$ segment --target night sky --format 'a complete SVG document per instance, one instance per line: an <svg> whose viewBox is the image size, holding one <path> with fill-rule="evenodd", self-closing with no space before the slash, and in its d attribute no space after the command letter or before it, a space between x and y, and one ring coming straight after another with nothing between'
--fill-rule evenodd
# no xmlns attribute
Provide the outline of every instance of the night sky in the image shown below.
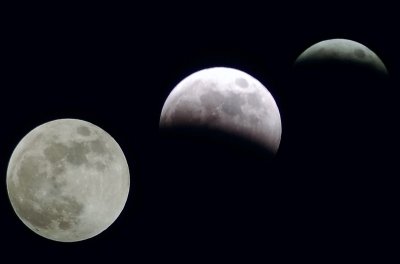
<svg viewBox="0 0 400 264"><path fill-rule="evenodd" d="M3 177L0 193L2 252L8 258L46 263L96 261L128 261L134 263L215 263L268 263L303 261L323 263L333 260L359 261L372 260L383 262L385 258L397 257L395 243L398 238L399 175L397 166L399 97L400 41L398 34L399 17L394 8L379 1L373 5L330 2L315 4L279 4L266 2L262 5L245 1L239 4L206 2L149 4L74 6L19 6L6 9L2 24L1 81L0 113L3 126L1 130L0 167ZM34 127L57 118L74 118L86 120L104 129L119 143L128 161L131 175L131 187L127 203L119 218L106 231L89 240L73 243L54 242L36 235L19 220L9 202L5 181L8 161L16 144ZM264 159L260 154L227 144L192 138L167 137L159 131L158 123L164 101L176 84L193 72L215 66L231 67L244 71L259 80L272 94L279 108L282 121L282 136L280 148L274 159ZM297 80L292 64L304 50L317 42L332 38L346 38L364 44L379 56L388 69L389 79L377 83L334 77Z"/></svg>

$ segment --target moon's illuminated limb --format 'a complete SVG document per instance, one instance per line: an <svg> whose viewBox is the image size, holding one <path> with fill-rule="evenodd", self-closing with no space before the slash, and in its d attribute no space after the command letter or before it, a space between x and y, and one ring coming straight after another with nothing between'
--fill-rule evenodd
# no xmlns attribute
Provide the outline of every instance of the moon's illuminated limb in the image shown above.
<svg viewBox="0 0 400 264"><path fill-rule="evenodd" d="M279 110L274 99L270 93L258 80L246 73L232 68L217 67L203 70L194 73L183 80L175 87L168 97L163 107L160 119L160 127L172 127L181 125L190 126L201 126L208 127L241 136L258 143L274 153L278 150L281 138L281 122Z"/></svg>
<svg viewBox="0 0 400 264"><path fill-rule="evenodd" d="M88 122L75 119L60 119L40 125L27 134L19 143L12 154L7 171L7 187L10 200L15 212L25 225L38 234L49 239L65 242L79 241L98 235L112 224L122 211L128 196L130 181L128 165L123 153L116 141L102 129Z"/></svg>

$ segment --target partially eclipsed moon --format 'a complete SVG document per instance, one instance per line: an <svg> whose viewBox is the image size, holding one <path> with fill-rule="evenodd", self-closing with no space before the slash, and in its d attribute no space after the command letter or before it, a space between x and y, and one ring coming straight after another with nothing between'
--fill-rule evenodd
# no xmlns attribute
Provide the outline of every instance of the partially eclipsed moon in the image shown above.
<svg viewBox="0 0 400 264"><path fill-rule="evenodd" d="M257 143L274 153L278 150L281 138L281 121L279 111L274 99L268 90L257 80L246 73L232 68L217 67L203 70L194 73L183 80L175 87L168 97L162 109L160 120L160 126L169 128L179 126L187 126L206 127L233 134Z"/></svg>
<svg viewBox="0 0 400 264"><path fill-rule="evenodd" d="M9 162L7 173L7 186L9 198L16 213L23 223L36 233L48 239L64 242L73 242L87 239L97 235L109 227L116 219L122 211L128 196L130 181L128 165L122 150L114 139L102 129L88 122L74 119L59 119L36 127L21 140L15 149Z"/></svg>
<svg viewBox="0 0 400 264"><path fill-rule="evenodd" d="M371 50L365 46L357 42L351 40L345 39L332 39L319 42L313 45L304 51L296 60L295 64L312 63L317 63L329 61L344 62L348 62L365 66L372 68L382 73L387 74L387 70L384 64L378 56Z"/></svg>

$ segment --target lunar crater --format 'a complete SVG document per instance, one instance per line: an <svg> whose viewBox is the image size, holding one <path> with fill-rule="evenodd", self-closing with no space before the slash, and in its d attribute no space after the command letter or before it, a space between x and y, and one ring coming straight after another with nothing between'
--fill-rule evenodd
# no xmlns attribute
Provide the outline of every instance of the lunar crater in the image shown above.
<svg viewBox="0 0 400 264"><path fill-rule="evenodd" d="M80 165L89 163L88 162L88 160L86 156L89 152L89 150L87 146L85 146L85 144L73 141L71 144L73 145L69 147L66 157L67 161L75 165Z"/></svg>
<svg viewBox="0 0 400 264"><path fill-rule="evenodd" d="M354 54L357 56L355 57L361 58L361 59L366 57L366 56L365 52L361 49L355 49Z"/></svg>
<svg viewBox="0 0 400 264"><path fill-rule="evenodd" d="M243 88L247 88L249 85L246 79L242 78L237 78L235 82L239 87Z"/></svg>
<svg viewBox="0 0 400 264"><path fill-rule="evenodd" d="M85 126L79 126L77 129L77 131L80 135L85 136L89 136L91 133L89 128Z"/></svg>
<svg viewBox="0 0 400 264"><path fill-rule="evenodd" d="M207 109L215 109L222 105L224 101L224 97L220 92L212 90L211 90L207 92L205 92L200 96L200 100L202 107L204 107ZM190 108L191 106L190 102L186 103L188 104L187 107Z"/></svg>
<svg viewBox="0 0 400 264"><path fill-rule="evenodd" d="M90 147L92 151L98 154L107 154L107 149L105 145L101 140L97 139L97 140L90 141Z"/></svg>

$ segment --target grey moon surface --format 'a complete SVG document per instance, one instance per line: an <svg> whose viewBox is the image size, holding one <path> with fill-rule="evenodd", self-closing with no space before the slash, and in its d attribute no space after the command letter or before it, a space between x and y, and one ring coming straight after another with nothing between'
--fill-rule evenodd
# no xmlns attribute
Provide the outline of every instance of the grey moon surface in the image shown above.
<svg viewBox="0 0 400 264"><path fill-rule="evenodd" d="M122 211L127 200L130 186L130 178L128 165L122 150L116 141L106 132L97 126L85 121L74 119L58 119L40 125L27 134L19 143L13 152L9 162L6 181L8 193L12 206L20 220L35 233L48 239L63 242L72 242L84 240L95 236L105 230L115 221Z"/></svg>
<svg viewBox="0 0 400 264"><path fill-rule="evenodd" d="M160 127L189 126L197 126L210 128L234 134L257 143L264 147L273 153L276 153L280 144L282 128L280 115L278 107L272 95L258 80L246 73L237 69L222 67L216 67L201 70L190 75L181 81L172 91L166 100L162 109L160 120Z"/></svg>
<svg viewBox="0 0 400 264"><path fill-rule="evenodd" d="M349 61L351 62L369 66L376 69L378 71L387 74L387 70L384 64L378 56L371 50L362 44L351 40L345 39L331 39L319 42L313 45L304 51L297 59L295 63L296 64L312 61L326 61L330 60L343 61Z"/></svg>

